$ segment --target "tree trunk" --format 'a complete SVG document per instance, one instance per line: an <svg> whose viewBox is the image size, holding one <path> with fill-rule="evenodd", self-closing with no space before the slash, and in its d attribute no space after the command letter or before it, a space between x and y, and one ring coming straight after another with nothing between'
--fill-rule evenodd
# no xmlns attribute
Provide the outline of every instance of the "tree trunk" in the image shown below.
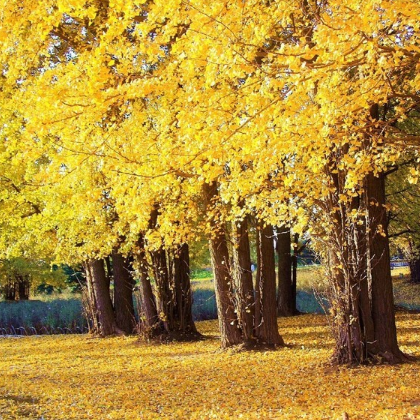
<svg viewBox="0 0 420 420"><path fill-rule="evenodd" d="M133 290L134 282L131 273L131 266L126 258L116 251L113 251L112 256L113 269L114 287L114 305L115 317L118 328L125 332L127 334L132 334L135 326L135 318L133 300Z"/></svg>
<svg viewBox="0 0 420 420"><path fill-rule="evenodd" d="M113 273L111 261L110 256L108 256L104 258L104 260L106 271L106 275L105 275L107 283L107 286L110 287L111 281L111 280Z"/></svg>
<svg viewBox="0 0 420 420"><path fill-rule="evenodd" d="M175 303L172 299L170 280L172 280L169 275L169 267L168 260L165 248L162 246L157 249L151 250L150 255L152 263L152 267L156 288L156 305L159 318L163 325L165 332L168 333L173 329L173 308ZM154 229L157 227L159 212L159 207L157 204L152 211L149 222L149 229Z"/></svg>
<svg viewBox="0 0 420 420"><path fill-rule="evenodd" d="M232 296L232 292L231 288L233 283L230 267L229 255L224 226L217 222L217 217L214 213L209 219L211 228L211 232L209 242L210 251L214 274L215 290L219 324L221 337L221 347L225 348L243 343L242 335L240 330ZM217 211L213 207L213 202L217 197L218 193L217 189L217 185L214 181L213 183L204 185L204 194L208 213Z"/></svg>
<svg viewBox="0 0 420 420"><path fill-rule="evenodd" d="M174 260L174 271L175 299L176 303L175 308L175 314L178 324L177 329L180 333L198 335L193 319L192 312L192 294L190 276L190 271L189 248L187 244L183 244L175 251Z"/></svg>
<svg viewBox="0 0 420 420"><path fill-rule="evenodd" d="M102 336L108 336L117 333L121 333L116 324L113 307L111 301L109 288L104 267L104 261L95 259L87 261L86 265L88 273L87 279L91 284L91 288L95 301L93 306L96 312L96 316L98 321L99 334Z"/></svg>
<svg viewBox="0 0 420 420"><path fill-rule="evenodd" d="M263 222L257 222L257 251L258 261L256 285L255 336L260 343L265 345L272 346L285 345L278 331L277 318L276 291L276 280L273 235L273 228L269 225L264 227Z"/></svg>
<svg viewBox="0 0 420 420"><path fill-rule="evenodd" d="M97 307L95 295L93 289L93 284L94 284L91 271L87 262L84 262L83 265L84 273L86 281L86 289L82 290L87 292L82 295L82 300L84 309L88 323L89 331L94 334L99 334L100 332Z"/></svg>
<svg viewBox="0 0 420 420"><path fill-rule="evenodd" d="M339 200L340 195L349 193L345 188L347 174L344 170L336 168L335 163L349 152L343 147L331 161L331 177L334 188L325 211L333 215L329 244L331 282L334 322L337 328L335 358L338 363L362 363L368 360L396 363L404 361L407 357L399 350L397 342L390 261L387 212L385 206L385 175L382 171L376 175L371 172L366 175L363 190L350 200ZM378 105L373 105L370 111L372 119L379 119ZM367 138L366 145L371 141Z"/></svg>
<svg viewBox="0 0 420 420"><path fill-rule="evenodd" d="M173 303L170 297L169 276L166 253L165 249L162 247L158 249L150 252L152 262L152 266L156 287L156 300L158 315L163 324L165 331L167 332L171 331L173 318L171 311Z"/></svg>
<svg viewBox="0 0 420 420"><path fill-rule="evenodd" d="M239 324L241 327L245 342L253 340L255 308L255 304L253 282L251 267L250 247L248 229L248 223L246 218L242 221L236 222L233 227L233 255L234 283L236 291L236 308L239 320Z"/></svg>
<svg viewBox="0 0 420 420"><path fill-rule="evenodd" d="M368 360L379 361L384 360L390 363L402 362L405 357L398 348L395 322L387 227L387 217L385 207L385 175L380 173L378 177L371 173L367 175L365 189L362 197L357 197L349 204L340 203L338 199L332 208L337 208L335 215L334 231L330 241L330 265L334 305L332 309L336 326L336 337L337 343L334 358L338 364L354 364L363 363ZM337 197L341 190L338 174L336 180ZM365 215L354 219L353 210Z"/></svg>
<svg viewBox="0 0 420 420"><path fill-rule="evenodd" d="M378 356L382 357L387 361L393 363L402 361L404 357L398 346L395 318L392 280L390 268L390 259L388 229L388 220L385 205L385 176L382 172L377 176L371 173L367 177L367 194L370 224L370 245L371 267L372 289L372 312L375 330L375 344L377 348Z"/></svg>
<svg viewBox="0 0 420 420"><path fill-rule="evenodd" d="M336 348L334 354L334 360L339 364L352 364L363 363L367 357L367 352L373 340L373 336L369 332L369 327L372 323L367 284L368 280L366 220L361 214L365 215L363 202L360 197L355 197L351 200L343 202L339 198L345 191L346 172L337 170L330 175L334 184L334 192L331 193L327 211L331 212L333 229L330 233L330 239L328 245L330 281L332 294L331 299L332 304L333 324L335 328ZM352 214L360 214L357 218Z"/></svg>
<svg viewBox="0 0 420 420"><path fill-rule="evenodd" d="M292 268L291 247L291 243L290 228L283 226L278 228L277 227L276 244L276 249L278 257L278 285L277 306L278 316L291 316L296 314L296 297L293 288Z"/></svg>
<svg viewBox="0 0 420 420"><path fill-rule="evenodd" d="M140 280L139 286L140 302L139 315L140 333L148 338L151 338L162 333L163 329L158 316L155 298L150 281L148 264L145 250L144 239L141 234L138 241L138 249L136 250L135 257L137 261Z"/></svg>

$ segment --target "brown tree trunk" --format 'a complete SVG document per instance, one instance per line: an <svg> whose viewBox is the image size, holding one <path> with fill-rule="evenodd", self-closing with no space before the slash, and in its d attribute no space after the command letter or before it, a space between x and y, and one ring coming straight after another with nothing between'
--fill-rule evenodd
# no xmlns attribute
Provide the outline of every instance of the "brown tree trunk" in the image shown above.
<svg viewBox="0 0 420 420"><path fill-rule="evenodd" d="M242 335L240 330L232 296L232 289L233 279L231 273L229 255L224 226L217 222L217 218L214 213L209 219L211 228L211 232L209 242L210 251L214 274L215 290L219 324L221 337L221 347L225 348L243 343ZM215 212L213 204L218 194L217 187L217 183L204 184L204 194L208 212Z"/></svg>
<svg viewBox="0 0 420 420"><path fill-rule="evenodd" d="M366 227L368 221L361 215L365 215L363 197L355 197L349 202L343 202L339 200L340 194L345 192L344 188L346 175L344 171L338 171L331 175L334 183L335 191L331 195L329 206L333 211L334 227L329 244L331 283L333 293L332 298L334 303L333 310L335 316L333 321L336 327L336 347L333 359L339 364L354 364L363 363L371 354L374 345L373 328L373 321L370 307L368 253L368 241ZM356 218L352 213L361 214Z"/></svg>
<svg viewBox="0 0 420 420"><path fill-rule="evenodd" d="M276 243L276 249L278 257L278 285L277 306L278 316L291 316L296 314L296 297L294 291L292 273L291 241L290 227L282 226L277 228Z"/></svg>
<svg viewBox="0 0 420 420"><path fill-rule="evenodd" d="M91 288L95 301L93 306L96 312L98 322L99 334L102 336L108 336L117 333L121 333L116 324L113 307L111 301L109 288L104 267L104 261L93 259L87 262L86 266L88 273L87 279L91 284Z"/></svg>
<svg viewBox="0 0 420 420"><path fill-rule="evenodd" d="M292 272L292 300L294 303L294 310L296 314L298 312L296 304L297 300L297 268L298 264L297 255L295 254L291 256Z"/></svg>
<svg viewBox="0 0 420 420"><path fill-rule="evenodd" d="M14 274L14 282L13 289L14 293L10 293L10 298L13 294L15 300L19 300L20 301L29 299L30 286L30 282L29 275Z"/></svg>
<svg viewBox="0 0 420 420"><path fill-rule="evenodd" d="M149 274L149 269L145 249L144 239L141 234L138 241L138 249L136 250L135 257L137 261L140 279L139 286L140 302L139 315L140 333L149 338L159 335L163 332L163 328L159 320L156 303L151 284Z"/></svg>
<svg viewBox="0 0 420 420"><path fill-rule="evenodd" d="M114 305L115 317L118 328L125 332L127 334L132 334L135 327L135 318L133 300L133 289L134 283L131 272L131 266L126 258L116 251L113 251L112 256L114 287Z"/></svg>
<svg viewBox="0 0 420 420"><path fill-rule="evenodd" d="M331 203L331 208L336 208L334 230L330 243L330 266L332 282L334 319L337 327L335 359L337 363L346 364L362 363L368 360L379 361L384 360L390 363L402 362L405 357L398 348L395 322L387 227L387 218L385 206L385 174L375 175L371 173L366 176L365 188L362 196L353 198L350 204L341 203L337 198L341 191L344 180L340 181L340 175L334 175L336 192L336 198ZM360 215L356 218L352 213L356 210Z"/></svg>
<svg viewBox="0 0 420 420"><path fill-rule="evenodd" d="M152 264L153 275L156 287L156 304L158 315L166 333L169 333L173 328L173 312L174 302L172 299L171 289L173 285L170 284L171 279L169 273L169 267L168 260L165 248L162 245L160 248L150 251L150 255ZM157 204L152 211L149 222L149 229L154 229L157 227L159 212L159 207Z"/></svg>
<svg viewBox="0 0 420 420"><path fill-rule="evenodd" d="M190 271L189 248L187 244L183 244L174 252L174 273L175 299L176 303L175 308L175 316L177 320L177 329L180 333L197 335L198 333L196 329L192 314L192 294L190 276Z"/></svg>
<svg viewBox="0 0 420 420"><path fill-rule="evenodd" d="M385 205L385 176L382 172L377 176L371 173L367 177L367 196L370 224L370 247L371 267L372 289L372 310L375 332L375 344L379 356L384 358L387 361L393 363L402 361L404 357L397 344L397 336L395 320L394 305L392 280L390 268L390 259L388 229L388 220Z"/></svg>
<svg viewBox="0 0 420 420"><path fill-rule="evenodd" d="M245 220L234 223L233 230L233 241L234 283L236 291L236 308L239 320L239 324L241 327L245 342L253 340L254 321L255 311L255 304L253 282L251 267L250 247L248 229L248 223L246 218Z"/></svg>
<svg viewBox="0 0 420 420"><path fill-rule="evenodd" d="M108 256L104 258L104 260L106 271L106 275L105 275L107 283L107 286L110 287L112 275L113 273L112 267L111 260L110 256Z"/></svg>
<svg viewBox="0 0 420 420"><path fill-rule="evenodd" d="M165 331L170 332L173 326L173 320L172 311L173 303L171 299L169 280L169 276L166 253L165 249L161 247L161 248L150 252L152 262L152 266L156 287L156 300L158 315L163 324Z"/></svg>
<svg viewBox="0 0 420 420"><path fill-rule="evenodd" d="M98 316L96 301L95 295L93 289L93 284L94 284L91 271L89 267L88 262L84 262L83 265L84 274L86 279L86 289L83 290L87 293L82 295L82 300L84 309L88 323L89 331L94 334L99 334L100 332Z"/></svg>
<svg viewBox="0 0 420 420"><path fill-rule="evenodd" d="M273 235L273 229L271 225L264 226L263 222L257 222L257 251L258 261L256 285L255 336L260 343L269 346L275 346L284 345L283 340L278 331L277 318L276 291L276 280Z"/></svg>

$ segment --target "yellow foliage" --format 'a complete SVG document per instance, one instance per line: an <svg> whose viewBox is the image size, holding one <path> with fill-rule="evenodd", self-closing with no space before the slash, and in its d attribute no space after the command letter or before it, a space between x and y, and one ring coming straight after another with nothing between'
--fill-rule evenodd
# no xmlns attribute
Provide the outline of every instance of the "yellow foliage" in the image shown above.
<svg viewBox="0 0 420 420"><path fill-rule="evenodd" d="M9 182L0 192L2 217L34 201L42 213L22 219L19 214L2 228L1 252L18 255L28 242L21 231L30 232L32 246L65 262L107 254L123 236L128 250L147 226L151 208L157 203L163 204L155 239L169 244L193 238L201 219L200 196L203 183L218 181L226 217L233 219L254 211L273 224L299 217L298 232L314 221L314 210L321 214L333 185L326 172L334 158L336 167L331 170L345 173L341 203L358 194L364 176L392 165L405 150L404 135L393 122L371 120L370 106L394 101L394 121L403 121L412 108L420 85L414 69L418 65L420 4L416 1L333 0L314 8L303 1L245 2L192 0L120 1L51 0L39 3L3 0L0 5L0 65L2 72L0 91L1 180L16 178L26 187L17 195ZM204 223L196 231L207 229Z"/></svg>

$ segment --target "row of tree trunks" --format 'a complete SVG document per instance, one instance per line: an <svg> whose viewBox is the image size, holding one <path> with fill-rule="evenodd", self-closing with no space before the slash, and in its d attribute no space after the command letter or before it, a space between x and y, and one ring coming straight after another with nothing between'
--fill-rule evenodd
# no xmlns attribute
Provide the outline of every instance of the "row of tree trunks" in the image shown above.
<svg viewBox="0 0 420 420"><path fill-rule="evenodd" d="M370 359L383 359L392 363L402 361L405 357L398 348L394 313L385 199L385 174L368 174L363 196L354 198L351 204L340 204L336 209L335 232L330 236L334 243L330 251L330 262L333 296L336 313L337 341L335 357L338 363L362 363ZM284 345L277 327L277 309L286 309L283 314L293 314L295 308L280 304L283 296L289 304L293 295L293 282L290 258L280 258L279 275L279 296L276 301L276 283L273 242L274 234L272 227L257 221L257 247L258 267L255 286L252 281L248 228L246 220L235 225L233 232L233 259L229 256L228 236L217 209L218 189L216 182L205 186L204 190L212 233L209 242L215 280L215 289L222 348L243 344L274 346ZM189 269L188 246L184 244L175 250L169 251L162 248L150 252L151 268L147 260L143 238L135 257L139 265L141 300L141 317L143 324L158 334L180 333L184 334L197 333L192 318L192 302ZM122 257L116 253L112 257L114 276L115 297L121 305L112 304L105 267L103 260L93 260L86 263L90 301L95 315L94 330L103 336L129 330L128 314L133 314L131 306L126 304L130 299L132 280L125 275L128 271ZM290 230L283 228L277 230L277 253L290 256ZM343 188L340 174L334 175L336 192ZM365 212L357 220L351 218L352 211L366 208ZM151 271L156 283L156 293L152 293ZM125 315L119 320L117 311Z"/></svg>
<svg viewBox="0 0 420 420"><path fill-rule="evenodd" d="M92 332L101 336L106 336L116 334L132 334L134 330L136 322L133 301L133 289L134 283L132 275L132 267L128 260L115 250L112 254L112 259L92 259L85 262L84 267L87 282L87 310L92 326ZM112 300L110 289L111 277L114 281L114 291Z"/></svg>
<svg viewBox="0 0 420 420"><path fill-rule="evenodd" d="M192 316L192 298L189 263L189 248L187 244L183 244L173 250L167 250L162 247L157 250L150 251L154 277L156 285L156 302L159 318L162 324L165 334L179 338L187 338L188 335L198 335Z"/></svg>
<svg viewBox="0 0 420 420"><path fill-rule="evenodd" d="M3 288L3 296L6 301L20 301L29 299L30 287L30 275L25 275L13 274L8 276L7 282Z"/></svg>
<svg viewBox="0 0 420 420"><path fill-rule="evenodd" d="M85 263L85 270L87 279L88 309L92 324L92 332L104 336L115 334L132 334L136 327L140 329L141 335L150 338L164 335L185 338L189 335L198 335L192 316L192 300L189 265L189 252L188 245L184 244L174 251L170 253L161 248L150 253L151 265L147 259L143 235L138 240L138 247L134 255L137 265L139 277L139 325L134 315L133 294L134 282L132 274L132 263L116 251L112 253L112 258L108 265L106 260L90 260ZM113 278L113 300L111 296L109 278ZM154 293L151 280L154 275L156 289Z"/></svg>
<svg viewBox="0 0 420 420"><path fill-rule="evenodd" d="M151 266L156 289L155 298L155 305L157 310L159 321L158 325L155 324L155 330L151 335L159 335L160 332L170 339L193 339L199 336L194 323L192 315L192 295L190 275L189 246L184 243L173 249L166 249L163 245L157 249L151 249L150 254ZM149 225L150 230L157 228L159 213L159 207L156 205L151 214Z"/></svg>
<svg viewBox="0 0 420 420"><path fill-rule="evenodd" d="M226 228L220 222L221 216L217 209L218 191L217 183L213 182L204 186L204 193L211 233L209 240L209 245L213 267L217 308L222 348L243 344L248 345L278 346L283 345L283 341L279 333L277 324L276 283L274 251L274 234L271 226L264 226L262 222L258 222L257 231L257 243L258 267L255 287L252 282L250 251L247 222L243 221L236 224L232 232L233 240L233 260L230 259Z"/></svg>

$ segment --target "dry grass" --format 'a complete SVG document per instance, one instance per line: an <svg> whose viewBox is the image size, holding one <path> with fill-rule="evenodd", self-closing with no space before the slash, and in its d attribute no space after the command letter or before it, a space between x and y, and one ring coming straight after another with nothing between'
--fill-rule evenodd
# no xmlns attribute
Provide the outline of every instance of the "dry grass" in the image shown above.
<svg viewBox="0 0 420 420"><path fill-rule="evenodd" d="M420 310L420 284L413 283L409 281L409 277L410 273L408 267L392 269L394 292L394 301L397 306L402 307L409 309L416 310Z"/></svg>
<svg viewBox="0 0 420 420"><path fill-rule="evenodd" d="M293 318L279 320L279 327L289 347L269 352L219 352L216 321L198 322L198 327L203 333L213 337L201 342L163 345L139 345L135 338L93 339L87 336L49 336L14 339L0 339L0 414L2 420L21 419L68 420L101 419L283 419L342 419L344 411L352 419L420 419L420 400L418 393L419 363L396 366L368 366L355 369L333 368L328 363L333 344L325 316L305 315ZM400 341L403 351L420 356L420 315L399 313L398 320Z"/></svg>

